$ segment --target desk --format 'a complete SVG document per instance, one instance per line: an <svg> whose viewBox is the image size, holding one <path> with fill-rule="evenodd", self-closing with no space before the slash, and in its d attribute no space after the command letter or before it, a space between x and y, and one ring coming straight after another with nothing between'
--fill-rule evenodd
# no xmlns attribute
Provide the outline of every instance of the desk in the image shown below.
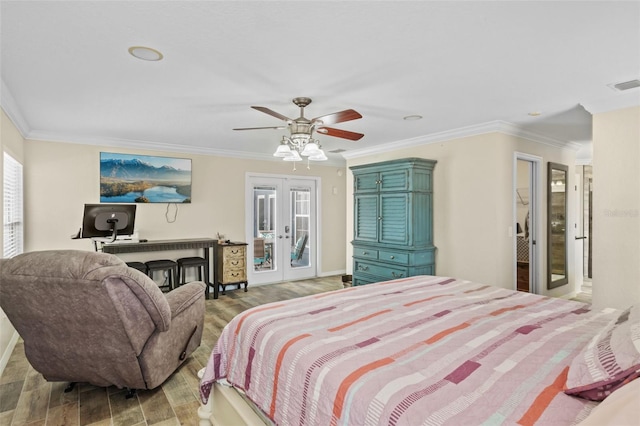
<svg viewBox="0 0 640 426"><path fill-rule="evenodd" d="M208 271L205 274L206 292L205 292L207 300L209 297L209 286L213 285L214 291L214 299L218 299L218 288L215 275L216 252L217 240L205 238L197 238L193 239L157 240L134 243L122 243L104 244L102 248L102 252L113 254L160 251L198 249L203 248L204 257L207 262L210 271L214 271L214 276L211 282ZM212 250L213 256L210 255Z"/></svg>

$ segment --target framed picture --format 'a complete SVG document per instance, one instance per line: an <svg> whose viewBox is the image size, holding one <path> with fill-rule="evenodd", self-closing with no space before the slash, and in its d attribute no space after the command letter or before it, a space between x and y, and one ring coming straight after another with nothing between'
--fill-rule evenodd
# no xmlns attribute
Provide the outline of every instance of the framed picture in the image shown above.
<svg viewBox="0 0 640 426"><path fill-rule="evenodd" d="M191 159L127 154L100 152L100 202L107 203L191 203Z"/></svg>

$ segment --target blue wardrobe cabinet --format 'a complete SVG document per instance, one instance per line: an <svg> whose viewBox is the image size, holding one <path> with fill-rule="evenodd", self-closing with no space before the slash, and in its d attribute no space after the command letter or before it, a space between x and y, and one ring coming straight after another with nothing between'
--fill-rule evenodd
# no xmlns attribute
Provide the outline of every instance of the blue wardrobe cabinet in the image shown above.
<svg viewBox="0 0 640 426"><path fill-rule="evenodd" d="M419 158L402 159L350 167L354 180L354 237L352 242L353 248L353 285L359 285L423 274L435 275L435 248L433 244L433 169L437 161Z"/></svg>

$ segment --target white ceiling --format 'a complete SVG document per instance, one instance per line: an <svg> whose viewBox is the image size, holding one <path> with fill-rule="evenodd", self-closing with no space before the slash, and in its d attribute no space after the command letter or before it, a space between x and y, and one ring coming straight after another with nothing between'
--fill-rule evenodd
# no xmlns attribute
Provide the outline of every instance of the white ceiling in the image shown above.
<svg viewBox="0 0 640 426"><path fill-rule="evenodd" d="M640 105L640 88L618 93L606 85L640 78L640 1L472 2L452 1L294 1L1 1L1 49L2 107L28 138L187 152L270 158L285 130L232 131L236 127L279 126L282 122L249 106L264 106L294 119L299 113L291 98L304 95L314 101L304 112L307 119L350 108L360 111L364 118L331 126L366 134L359 142L318 135L326 151L346 149L345 155L498 128L555 143L588 144L591 138L591 111ZM158 62L141 61L130 56L127 49L137 44L161 50L165 58ZM404 121L404 115L422 114L422 121ZM344 161L340 154L328 154L333 161ZM527 115L531 111L543 112L538 118Z"/></svg>

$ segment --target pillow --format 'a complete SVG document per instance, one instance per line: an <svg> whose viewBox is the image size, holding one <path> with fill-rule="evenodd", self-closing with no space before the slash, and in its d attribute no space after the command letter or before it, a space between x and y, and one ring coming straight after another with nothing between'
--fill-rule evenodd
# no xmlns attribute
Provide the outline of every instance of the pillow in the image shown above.
<svg viewBox="0 0 640 426"><path fill-rule="evenodd" d="M614 392L592 410L588 417L579 424L579 426L591 426L614 425L620 426L625 425L630 425L637 426L640 422L640 410L638 410L640 394L640 379L631 382Z"/></svg>
<svg viewBox="0 0 640 426"><path fill-rule="evenodd" d="M601 401L614 391L640 375L640 305L631 307L623 312L600 332L592 338L590 342L570 364L565 390L566 394L573 395L595 401Z"/></svg>

